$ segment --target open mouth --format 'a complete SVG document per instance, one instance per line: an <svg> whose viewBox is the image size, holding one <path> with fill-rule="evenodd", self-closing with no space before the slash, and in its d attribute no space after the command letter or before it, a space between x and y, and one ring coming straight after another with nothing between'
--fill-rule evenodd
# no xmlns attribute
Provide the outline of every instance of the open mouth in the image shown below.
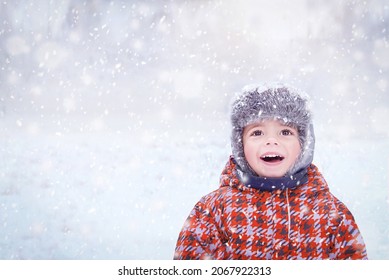
<svg viewBox="0 0 389 280"><path fill-rule="evenodd" d="M279 155L273 154L268 154L263 156L262 155L261 159L266 162L271 163L281 162L281 161L285 158Z"/></svg>

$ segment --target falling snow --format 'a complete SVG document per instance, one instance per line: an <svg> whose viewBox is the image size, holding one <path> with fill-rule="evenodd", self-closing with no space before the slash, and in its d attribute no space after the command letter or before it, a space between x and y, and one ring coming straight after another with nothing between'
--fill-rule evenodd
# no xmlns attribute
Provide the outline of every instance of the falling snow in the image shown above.
<svg viewBox="0 0 389 280"><path fill-rule="evenodd" d="M389 44L388 37L389 6L386 0L360 1L256 1L171 1L123 1L28 0L24 1L1 1L0 9L0 259L172 259L178 234L189 212L201 196L217 188L219 175L230 154L228 107L233 94L246 85L264 82L286 82L307 92L311 98L316 137L315 161L326 178L333 193L351 209L364 237L370 259L389 259L389 132L387 122L389 115Z"/></svg>

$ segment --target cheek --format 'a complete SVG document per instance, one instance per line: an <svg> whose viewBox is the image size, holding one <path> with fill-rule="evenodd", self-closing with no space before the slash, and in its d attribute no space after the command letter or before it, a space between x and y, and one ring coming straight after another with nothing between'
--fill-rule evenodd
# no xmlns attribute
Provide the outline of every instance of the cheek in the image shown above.
<svg viewBox="0 0 389 280"><path fill-rule="evenodd" d="M291 149L291 152L292 154L295 159L295 160L300 156L301 152L301 148L299 143L295 144Z"/></svg>
<svg viewBox="0 0 389 280"><path fill-rule="evenodd" d="M245 143L243 147L244 149L244 154L245 156L248 161L252 159L253 158L255 158L256 154L256 150L255 145L251 145L250 143Z"/></svg>

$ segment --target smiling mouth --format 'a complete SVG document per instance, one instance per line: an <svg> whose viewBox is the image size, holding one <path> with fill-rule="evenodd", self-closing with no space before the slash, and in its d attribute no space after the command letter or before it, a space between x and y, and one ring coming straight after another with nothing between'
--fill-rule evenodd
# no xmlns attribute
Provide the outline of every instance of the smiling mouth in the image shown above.
<svg viewBox="0 0 389 280"><path fill-rule="evenodd" d="M262 160L266 162L271 163L281 162L281 161L285 158L279 155L273 154L275 155L268 154L270 155L265 155L261 157Z"/></svg>

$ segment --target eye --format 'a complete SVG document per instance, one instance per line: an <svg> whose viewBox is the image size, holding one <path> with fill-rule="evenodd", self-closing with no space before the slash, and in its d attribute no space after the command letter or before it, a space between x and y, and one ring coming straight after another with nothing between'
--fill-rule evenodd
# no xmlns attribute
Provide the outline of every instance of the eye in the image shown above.
<svg viewBox="0 0 389 280"><path fill-rule="evenodd" d="M284 129L281 131L281 135L285 136L294 135L293 131L289 129Z"/></svg>
<svg viewBox="0 0 389 280"><path fill-rule="evenodd" d="M263 131L261 130L257 130L259 129L252 131L250 134L250 136L259 136L263 135Z"/></svg>

